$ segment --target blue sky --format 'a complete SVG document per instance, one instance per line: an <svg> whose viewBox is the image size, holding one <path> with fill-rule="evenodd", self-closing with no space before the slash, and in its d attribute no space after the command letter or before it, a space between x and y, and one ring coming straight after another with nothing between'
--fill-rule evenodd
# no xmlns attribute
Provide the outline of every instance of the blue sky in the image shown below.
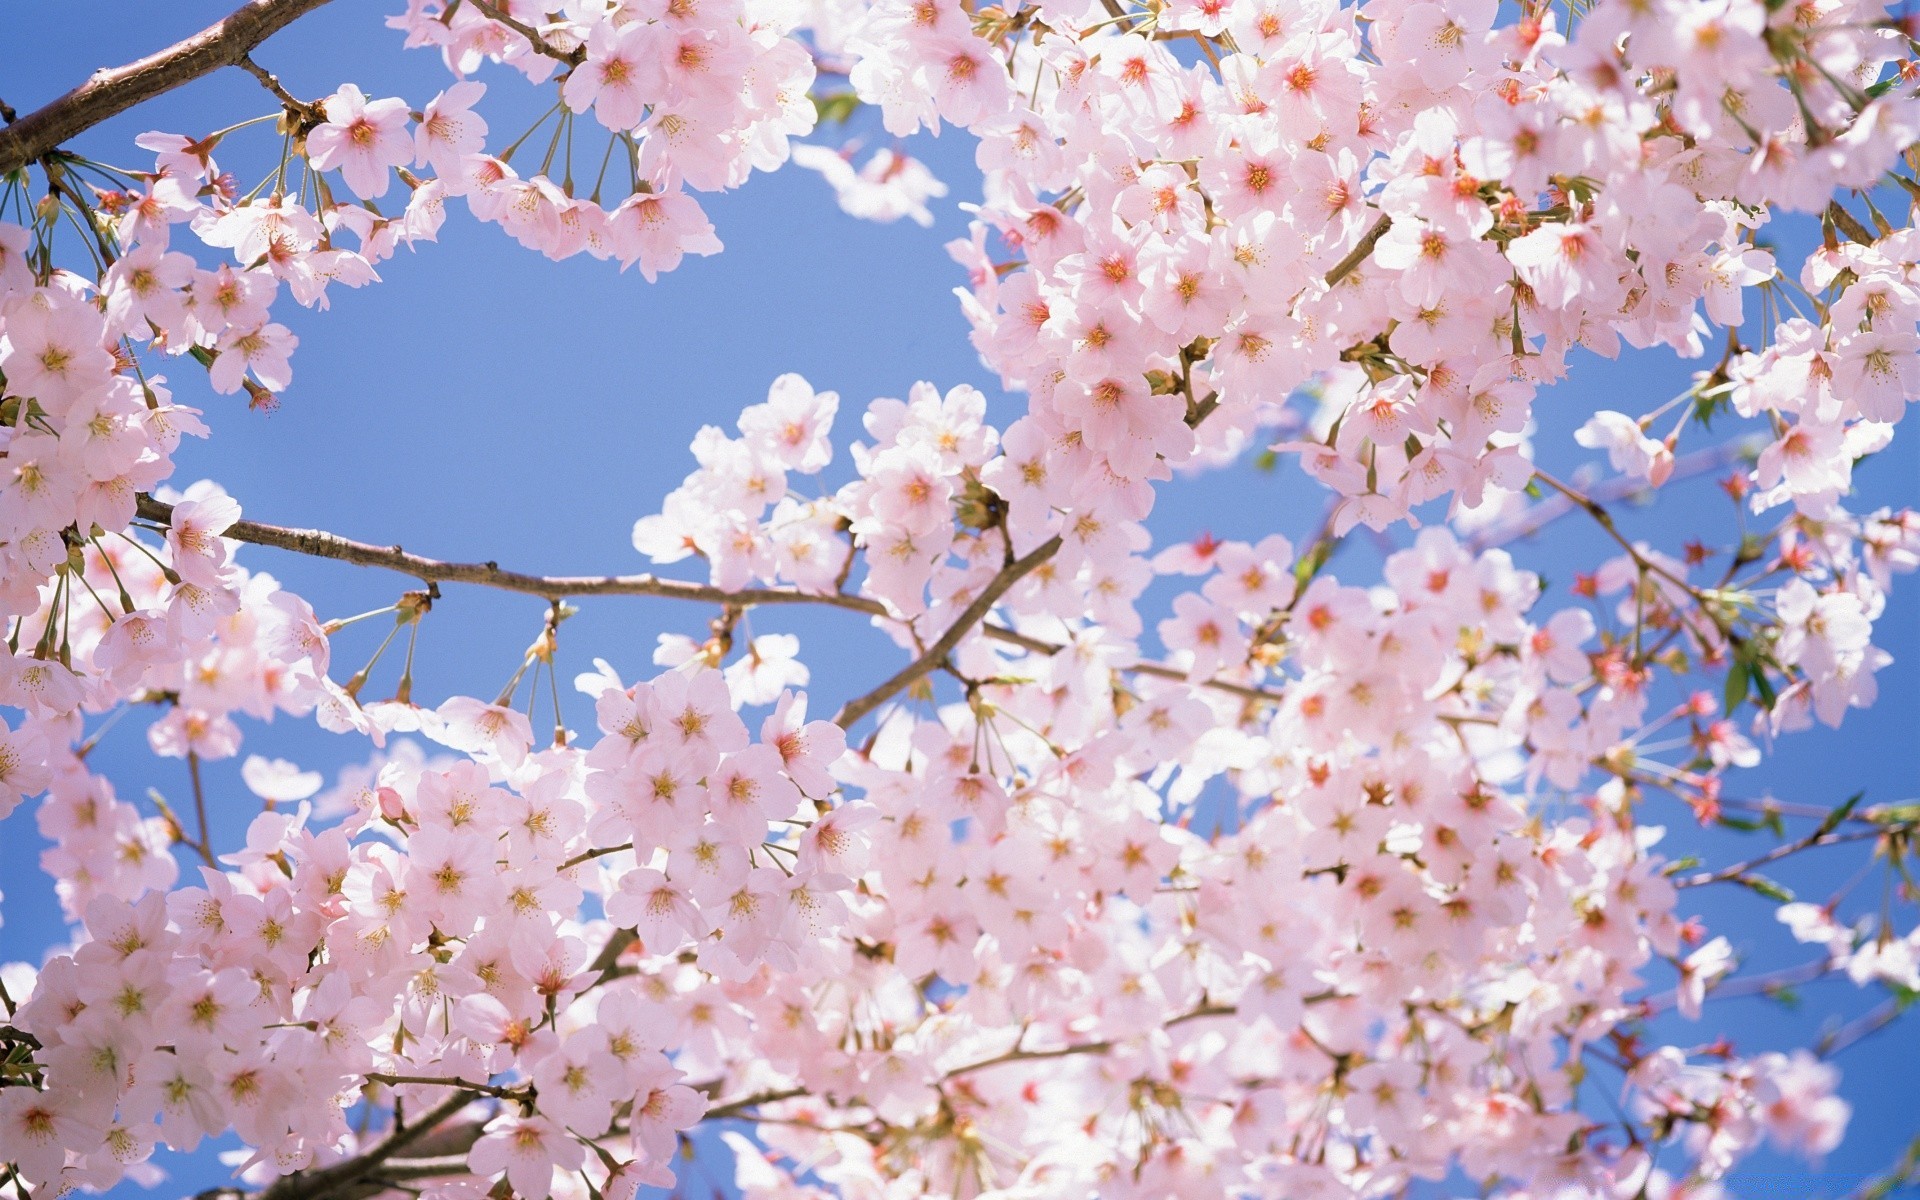
<svg viewBox="0 0 1920 1200"><path fill-rule="evenodd" d="M687 263L655 284L586 257L554 265L452 207L439 244L380 265L385 282L359 291L335 287L326 314L283 305L277 315L301 337L293 387L275 414L248 413L239 397L213 397L192 367L170 370L183 401L204 406L215 437L183 448L175 484L216 478L260 521L315 527L443 558L483 559L550 574L644 571L628 532L693 465L686 446L700 424L727 424L786 370L841 394L840 442L852 439L865 401L923 380L981 386L1002 425L1023 408L978 361L950 289L965 282L942 243L966 232L959 203L979 198L970 140L955 132L910 146L951 186L933 229L865 224L842 215L819 176L795 169L756 178L738 194L703 198L727 252ZM1899 591L1876 636L1898 661L1882 675L1881 703L1840 731L1796 735L1729 791L1827 805L1865 788L1869 803L1920 797L1920 600ZM92 68L141 56L226 14L232 0L8 0L0 19L0 97L24 113L81 80ZM1836 1195L1892 1159L1917 1127L1909 1069L1920 1057L1920 1032L1910 1022L1840 1056L1855 1114L1850 1139L1819 1173L1763 1154L1735 1179L1747 1196ZM406 51L382 22L400 0L334 0L255 53L297 96L320 97L345 80L419 106L449 81L435 55ZM421 628L416 698L496 694L541 624L540 600L451 587ZM1163 487L1152 524L1160 544L1200 534L1253 539L1276 530L1302 543L1321 518L1321 496L1287 463L1265 474L1247 466ZM1597 406L1642 411L1685 387L1691 366L1658 351L1621 362L1579 361L1575 380L1540 397L1541 461L1562 476L1587 457L1567 436ZM657 633L700 633L711 612L658 599L591 600L562 630L562 680L605 656L629 678L646 673ZM77 146L119 166L145 165L131 138L152 127L196 135L273 108L253 79L230 69L95 129ZM894 662L892 645L846 613L755 613L755 632L799 632L820 711L876 682ZM1717 1005L1698 1026L1672 1021L1661 1032L1685 1046L1731 1031L1745 1052L1803 1044L1827 1022L1863 1012L1876 998L1832 982L1808 990L1797 1012L1754 1000ZM59 923L28 811L0 828L1 959L38 957ZM241 561L274 574L330 618L390 604L408 579L249 547ZM1803 960L1762 899L1736 890L1700 889L1685 898L1760 968ZM186 792L185 765L146 755L138 714L104 740L95 760L126 798ZM287 721L248 728L247 750L330 771L364 757L365 746ZM1600 532L1567 518L1514 555L1559 588L1603 554ZM1674 550L1683 515L1709 508L1724 529L1726 507L1709 481L1673 487L1657 509L1622 513L1628 532ZM1913 501L1920 444L1912 430L1860 473L1862 508ZM512 75L494 70L482 109L502 145L547 105ZM1699 849L1725 860L1765 848L1757 839L1698 831L1680 806L1655 802L1647 819L1668 823L1676 853ZM1809 898L1821 898L1857 867L1859 857L1832 851L1777 874ZM210 804L235 830L252 808L233 762L209 767ZM220 157L237 168L279 149L275 134L236 134ZM382 632L368 624L336 640L340 676L357 668ZM1362 539L1334 560L1335 574L1368 583L1381 553ZM168 1193L218 1184L226 1172L202 1154L182 1165ZM1145 602L1149 630L1165 597L1154 591ZM393 685L391 659L367 691ZM853 131L881 137L876 124L857 119ZM574 705L574 725L590 725L590 709Z"/></svg>

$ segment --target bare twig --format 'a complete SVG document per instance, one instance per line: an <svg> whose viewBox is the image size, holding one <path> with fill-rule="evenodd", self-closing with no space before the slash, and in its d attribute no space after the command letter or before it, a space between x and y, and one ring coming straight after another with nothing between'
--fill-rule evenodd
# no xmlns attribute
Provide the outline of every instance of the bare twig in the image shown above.
<svg viewBox="0 0 1920 1200"><path fill-rule="evenodd" d="M1477 552L1531 536L1577 507L1574 501L1562 494L1550 497L1530 506L1510 519L1501 521L1475 534L1468 543L1470 549ZM1675 460L1668 482L1716 470L1739 460L1749 446L1747 439L1737 439L1687 454ZM1588 491L1589 498L1601 503L1633 497L1653 490L1646 481L1621 475Z"/></svg>
<svg viewBox="0 0 1920 1200"><path fill-rule="evenodd" d="M1722 980L1710 986L1707 991L1706 999L1728 999L1752 995L1775 996L1795 986L1819 980L1836 970L1834 959L1824 958L1765 973ZM1643 1003L1643 1015L1653 1016L1678 1006L1678 989L1649 999Z"/></svg>
<svg viewBox="0 0 1920 1200"><path fill-rule="evenodd" d="M63 143L115 115L220 68L234 65L271 35L328 0L252 0L222 20L168 48L123 66L98 70L86 82L0 130L0 175L7 174L53 151Z"/></svg>
<svg viewBox="0 0 1920 1200"><path fill-rule="evenodd" d="M1655 560L1631 541L1619 530L1607 508L1593 497L1561 481L1544 471L1535 469L1534 478L1561 494L1572 506L1588 513L1609 537L1622 548L1641 570L1660 576L1698 602L1702 600L1700 589Z"/></svg>
<svg viewBox="0 0 1920 1200"><path fill-rule="evenodd" d="M1037 1050L1023 1050L1018 1044L1004 1053L963 1065L944 1072L943 1079L951 1079L983 1069L1010 1063L1058 1058L1086 1054L1106 1053L1118 1044L1110 1039ZM1237 1015L1237 1005L1201 1005L1167 1020L1163 1027L1169 1029L1194 1021L1212 1017L1227 1017Z"/></svg>
<svg viewBox="0 0 1920 1200"><path fill-rule="evenodd" d="M742 606L783 603L818 603L881 616L887 612L879 602L843 593L815 594L787 588L746 589L737 591L646 575L606 576L541 576L503 569L496 562L470 563L445 562L405 552L400 546L379 546L353 541L324 531L287 528L240 520L223 535L243 542L396 571L429 582L465 583L538 596L550 600L577 596L646 595ZM138 500L139 516L163 525L170 524L172 506L143 495Z"/></svg>
<svg viewBox="0 0 1920 1200"><path fill-rule="evenodd" d="M300 100L285 89L276 76L261 67L248 56L243 54L236 64L253 76L272 94L279 100L288 112L309 125L317 125L324 120L324 112L320 105Z"/></svg>
<svg viewBox="0 0 1920 1200"><path fill-rule="evenodd" d="M1867 830L1854 830L1842 833L1821 830L1792 842L1782 844L1754 858L1712 871L1703 871L1673 881L1674 886L1681 888L1693 887L1728 881L1745 882L1745 877L1755 869L1808 849L1829 845L1879 838L1883 834L1879 828Z"/></svg>
<svg viewBox="0 0 1920 1200"><path fill-rule="evenodd" d="M1815 1049L1818 1057L1829 1058L1885 1028L1904 1013L1909 1006L1901 996L1893 996L1871 1010L1820 1038Z"/></svg>

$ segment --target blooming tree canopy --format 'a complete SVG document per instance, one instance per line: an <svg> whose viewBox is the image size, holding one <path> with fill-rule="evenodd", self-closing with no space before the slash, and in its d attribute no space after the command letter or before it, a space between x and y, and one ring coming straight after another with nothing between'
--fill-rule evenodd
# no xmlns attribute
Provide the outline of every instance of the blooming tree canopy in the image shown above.
<svg viewBox="0 0 1920 1200"><path fill-rule="evenodd" d="M0 128L0 833L36 821L68 927L40 962L0 968L0 1196L158 1182L169 1157L237 1133L234 1193L274 1200L624 1200L698 1166L750 1200L1700 1196L1762 1144L1816 1159L1839 1144L1850 1116L1825 1044L1790 1053L1663 1044L1650 1023L1757 980L1689 910L1687 889L1742 886L1777 905L1780 940L1808 946L1796 980L1841 974L1888 997L1863 1037L1920 994L1920 931L1900 904L1860 921L1785 893L1769 864L1842 843L1906 894L1920 804L1744 801L1737 780L1777 739L1875 701L1875 637L1894 577L1920 564L1920 515L1849 508L1855 464L1887 448L1920 380L1920 46L1904 13L1872 0L1019 0L396 0L385 32L446 67L436 96L294 95L270 69L273 34L326 0L254 0L190 40L93 78ZM634 514L633 549L678 573L551 577L246 520L247 497L173 475L178 445L299 395L297 338L281 317L366 285L461 213L554 260L586 253L651 280L723 245L701 201L796 160L858 217L926 221L947 186L904 148L832 144L856 111L896 138L952 126L971 136L983 182L953 273L975 348L1021 410L996 427L980 390L931 382L859 405L769 362L770 389L694 439L684 484ZM1155 542L1156 492L1254 453L1300 465L1327 501L1307 537ZM544 625L498 695L442 695L410 648L444 591L497 588L544 602ZM1684 393L1576 417L1596 471L1566 481L1535 465L1536 412L1571 368L1626 348L1693 360ZM113 167L63 147L95 124L216 69L251 73L267 110L224 128L146 132ZM633 681L562 636L574 608L636 595L684 600L708 636L660 636L653 677ZM809 696L806 647L749 622L765 606L814 606L892 639L864 692ZM1707 470L1723 474L1735 531L1652 545L1622 533L1612 506ZM334 616L257 569L260 545L408 580L378 611ZM358 741L372 764L347 785L246 749L251 727L280 714ZM186 760L191 800L118 795L88 751L140 727L154 756ZM1649 806L1677 799L1691 818L1769 833L1770 847L1739 862L1671 858ZM1555 521L1592 523L1610 550L1554 590L1508 544ZM242 828L209 822L201 764L239 757L255 811ZM1409 531L1378 573L1342 578L1329 560L1356 530ZM530 88L546 115L512 129L488 105ZM562 688L591 696L595 728L569 729ZM373 629L371 660L345 671L332 652ZM1812 250L1789 256L1774 231L1799 221ZM218 412L175 400L203 375Z"/></svg>

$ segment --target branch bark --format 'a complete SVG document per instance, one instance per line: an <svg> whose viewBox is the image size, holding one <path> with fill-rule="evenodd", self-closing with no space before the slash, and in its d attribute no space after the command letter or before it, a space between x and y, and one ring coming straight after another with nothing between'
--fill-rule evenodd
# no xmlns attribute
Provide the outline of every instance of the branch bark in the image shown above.
<svg viewBox="0 0 1920 1200"><path fill-rule="evenodd" d="M1330 287L1335 286L1362 263L1372 252L1376 244L1390 230L1392 223L1391 217L1383 214L1362 236L1353 249L1324 276L1325 283Z"/></svg>
<svg viewBox="0 0 1920 1200"><path fill-rule="evenodd" d="M102 68L76 88L0 130L0 176L35 161L82 132L137 105L223 67L236 65L269 36L329 0L252 0L217 23L172 46L121 67Z"/></svg>
<svg viewBox="0 0 1920 1200"><path fill-rule="evenodd" d="M556 600L576 596L647 595L740 606L786 603L819 603L874 615L887 615L880 602L844 593L815 594L788 588L747 589L736 591L649 575L601 576L542 576L504 569L494 562L474 563L447 562L409 553L398 546L377 546L348 539L324 531L289 528L241 520L223 534L238 541L395 571L430 583L451 582L484 586ZM144 495L138 498L138 516L161 525L171 524L172 506Z"/></svg>
<svg viewBox="0 0 1920 1200"><path fill-rule="evenodd" d="M1114 671L1149 675L1235 695L1247 700L1277 703L1284 701L1285 696L1277 690L1258 687L1215 678L1195 680L1186 672L1161 662L1142 660L1129 665L1113 667ZM1051 657L1065 649L1064 645L1033 637L993 622L986 622L982 627L983 634L991 639Z"/></svg>
<svg viewBox="0 0 1920 1200"><path fill-rule="evenodd" d="M359 1155L328 1167L283 1176L259 1195L261 1200L320 1200L365 1179L409 1146L419 1141L462 1110L475 1099L474 1093L462 1091L456 1093L416 1121L394 1131L381 1143Z"/></svg>
<svg viewBox="0 0 1920 1200"><path fill-rule="evenodd" d="M848 702L833 719L843 729L849 728L868 713L933 670L986 615L1000 598L1013 584L1052 557L1062 546L1062 538L1056 535L1023 557L1007 565L988 583L939 639L910 664L871 692Z"/></svg>

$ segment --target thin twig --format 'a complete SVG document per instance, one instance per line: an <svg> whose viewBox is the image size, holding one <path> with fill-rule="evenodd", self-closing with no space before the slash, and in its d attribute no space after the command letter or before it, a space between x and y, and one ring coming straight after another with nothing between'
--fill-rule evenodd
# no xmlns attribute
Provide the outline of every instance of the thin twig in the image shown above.
<svg viewBox="0 0 1920 1200"><path fill-rule="evenodd" d="M1618 529L1608 509L1593 497L1561 481L1544 471L1535 469L1534 477L1560 494L1574 506L1588 513L1609 537L1619 545L1638 566L1645 570L1661 576L1690 595L1697 595L1698 590L1695 586L1652 559Z"/></svg>
<svg viewBox="0 0 1920 1200"><path fill-rule="evenodd" d="M288 112L294 114L299 120L316 125L324 120L324 110L317 104L300 100L287 91L276 76L262 68L244 53L235 64L254 76L262 85L280 101Z"/></svg>
<svg viewBox="0 0 1920 1200"><path fill-rule="evenodd" d="M1489 526L1468 540L1469 549L1477 552L1532 536L1576 507L1575 502L1564 495L1555 495L1532 505L1512 518ZM1715 470L1739 460L1750 444L1744 438L1705 448L1677 458L1669 478L1670 482ZM1602 503L1634 497L1653 490L1645 480L1623 476L1605 482L1587 492L1589 498Z"/></svg>
<svg viewBox="0 0 1920 1200"><path fill-rule="evenodd" d="M1085 1054L1103 1053L1115 1048L1117 1041L1103 1040L1040 1050L1024 1050L1017 1045L1004 1053L963 1065L945 1072L941 1079L948 1080L983 1069L1009 1063L1050 1059ZM1237 1005L1215 1005L1201 1006L1168 1019L1163 1027L1169 1029L1197 1020L1213 1017L1227 1017L1237 1015Z"/></svg>
<svg viewBox="0 0 1920 1200"><path fill-rule="evenodd" d="M199 839L196 849L209 867L218 867L213 853L199 757L196 751L189 749L187 756L198 825Z"/></svg>
<svg viewBox="0 0 1920 1200"><path fill-rule="evenodd" d="M1905 1012L1910 1005L1898 996L1889 998L1868 1012L1819 1039L1814 1052L1821 1058L1829 1058L1885 1028Z"/></svg>
<svg viewBox="0 0 1920 1200"><path fill-rule="evenodd" d="M1754 858L1713 871L1704 871L1673 881L1674 886L1680 888L1696 887L1720 882L1740 881L1753 870L1805 850L1828 845L1865 840L1882 836L1882 831L1877 828L1869 830L1854 830L1843 833L1837 832L1817 831L1793 842L1780 845Z"/></svg>
<svg viewBox="0 0 1920 1200"><path fill-rule="evenodd" d="M1761 974L1724 980L1708 987L1706 999L1727 999L1755 995L1774 995L1790 987L1820 979L1836 969L1832 958L1814 960L1791 967ZM1678 1006L1678 989L1644 1001L1643 1015L1652 1016Z"/></svg>

